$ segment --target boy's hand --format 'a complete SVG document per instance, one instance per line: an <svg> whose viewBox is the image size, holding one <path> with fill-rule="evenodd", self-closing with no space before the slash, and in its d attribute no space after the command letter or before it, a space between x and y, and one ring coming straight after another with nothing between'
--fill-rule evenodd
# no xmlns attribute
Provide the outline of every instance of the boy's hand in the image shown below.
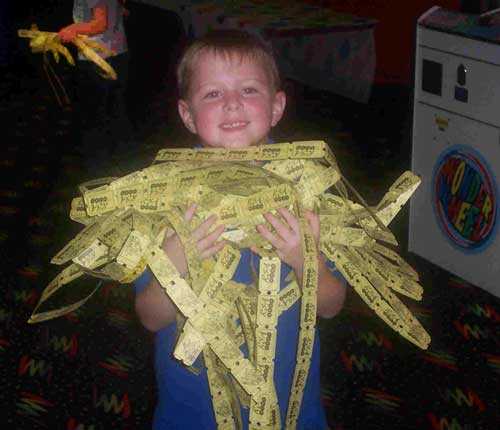
<svg viewBox="0 0 500 430"><path fill-rule="evenodd" d="M224 231L224 225L220 225L210 233L208 232L217 219L217 215L212 215L192 231L194 241L196 241L199 254L201 258L208 258L214 255L222 249L225 245L224 241L216 242ZM187 265L184 248L177 234L174 234L169 237L165 236L162 246L162 248L177 269L182 277L187 273ZM196 211L197 205L195 203L187 209L185 216L185 221L190 223Z"/></svg>
<svg viewBox="0 0 500 430"><path fill-rule="evenodd" d="M302 249L301 238L298 222L294 215L287 209L281 208L277 210L286 222L283 222L271 213L264 214L265 219L274 227L275 232L271 233L265 226L261 224L257 226L257 230L275 249L280 259L291 267L295 272L297 279L301 279L303 270L304 257ZM306 210L305 215L308 222L311 228L316 244L319 244L320 225L319 216L310 210Z"/></svg>

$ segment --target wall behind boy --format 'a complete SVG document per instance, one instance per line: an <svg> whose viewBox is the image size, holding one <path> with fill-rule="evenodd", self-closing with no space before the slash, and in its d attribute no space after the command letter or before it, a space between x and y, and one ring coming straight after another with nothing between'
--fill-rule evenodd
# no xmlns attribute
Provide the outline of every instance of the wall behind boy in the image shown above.
<svg viewBox="0 0 500 430"><path fill-rule="evenodd" d="M184 43L184 31L179 17L173 12L139 3L130 0L127 4L130 13L125 22L130 55L129 74L129 89L128 94L130 115L133 119L136 127L143 128L147 125L154 127L166 122L166 116L174 110L174 116L177 120L175 101L175 76L174 69L179 54ZM172 100L172 106L166 106Z"/></svg>
<svg viewBox="0 0 500 430"><path fill-rule="evenodd" d="M433 6L440 6L448 9L461 10L461 0L406 0L402 2L395 0L326 0L322 3L339 12L349 13L360 16L366 16L376 18L379 22L375 29L375 36L377 63L375 84L386 84L413 85L413 72L415 51L414 47L416 30L416 23L419 16Z"/></svg>

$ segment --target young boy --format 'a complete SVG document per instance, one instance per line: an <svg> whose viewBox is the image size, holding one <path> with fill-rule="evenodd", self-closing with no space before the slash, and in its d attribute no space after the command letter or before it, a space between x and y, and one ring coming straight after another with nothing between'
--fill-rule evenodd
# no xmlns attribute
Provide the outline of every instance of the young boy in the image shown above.
<svg viewBox="0 0 500 430"><path fill-rule="evenodd" d="M282 117L287 98L279 88L280 83L276 64L267 47L247 33L226 30L212 33L189 47L179 63L177 75L180 97L178 104L179 113L185 126L198 137L203 147L235 148L268 143L270 130ZM174 359L172 354L176 338L175 308L154 277L148 272L136 281L136 311L143 325L157 334L156 370L159 395L153 426L155 430L180 429L217 429L205 369L196 376ZM277 393L283 428L294 370L301 304L297 302L279 317L278 324L274 381ZM287 209L279 209L285 223L269 212L264 218L275 228L274 234L263 225L257 227L258 232L273 245L282 262L281 290L289 283L285 280L293 269L297 279L301 281L304 261L297 218ZM296 429L326 429L326 422L320 399L319 372L319 342L315 335L313 354ZM345 282L331 273L324 258L319 256L318 315L327 318L335 316L341 310L345 297ZM193 235L202 258L212 257L225 245L219 239L224 230L223 225L210 231L217 218L214 214L194 229ZM164 240L163 249L183 277L186 273L187 267L183 247L175 234ZM251 263L258 269L260 259L252 250L244 249L233 280L247 285L252 283ZM307 218L317 243L319 239L319 216L307 211ZM248 429L248 411L242 408L243 429ZM185 219L190 222L196 210L194 204L186 212Z"/></svg>

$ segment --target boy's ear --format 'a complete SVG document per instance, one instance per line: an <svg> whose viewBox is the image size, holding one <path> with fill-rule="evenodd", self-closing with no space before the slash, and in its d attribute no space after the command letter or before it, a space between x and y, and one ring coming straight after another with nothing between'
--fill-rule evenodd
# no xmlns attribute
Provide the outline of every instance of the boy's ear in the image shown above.
<svg viewBox="0 0 500 430"><path fill-rule="evenodd" d="M190 109L188 103L184 100L180 99L178 102L178 111L181 118L184 124L188 129L190 131L194 134L196 134L197 133L193 117Z"/></svg>
<svg viewBox="0 0 500 430"><path fill-rule="evenodd" d="M275 94L272 110L272 122L271 124L273 127L279 122L283 115L285 109L286 103L286 96L284 92L280 91Z"/></svg>

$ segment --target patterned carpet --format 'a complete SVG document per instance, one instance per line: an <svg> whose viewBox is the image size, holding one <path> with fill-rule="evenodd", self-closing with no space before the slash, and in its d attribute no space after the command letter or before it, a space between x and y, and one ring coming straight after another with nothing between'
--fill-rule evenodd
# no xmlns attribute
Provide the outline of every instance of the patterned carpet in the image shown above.
<svg viewBox="0 0 500 430"><path fill-rule="evenodd" d="M7 70L0 81L1 115L5 124L0 165L0 243L1 247L0 344L1 401L3 429L120 430L149 429L155 398L155 383L152 369L154 338L140 327L133 312L133 289L106 281L85 306L60 319L34 325L26 323L44 287L57 272L49 259L81 228L68 219L69 203L82 179L82 156L74 145L77 140L73 111L59 108L52 97L41 68ZM421 275L425 291L422 303L405 302L432 335L430 350L420 351L388 329L355 294L349 294L347 305L338 317L330 321L321 321L323 397L331 430L495 430L500 428L500 300L414 256L404 255ZM278 136L288 134L298 138L326 138L333 133L342 141L335 150L345 174L364 195L368 189L378 196L405 167L408 160L395 157L390 163L382 153L367 160L362 157L364 145L356 137L355 127L368 127L368 123L347 124L340 120L332 122L332 107L317 93L296 91L290 113L278 131ZM185 135L177 131L178 121L167 111L167 126L141 131L144 138L144 165L163 143L182 140ZM88 278L77 283L58 299L62 302L83 298L98 282ZM394 230L404 249L407 231L407 211L395 219ZM391 137L379 129L377 139L390 144ZM71 74L60 69L66 84L71 88Z"/></svg>

